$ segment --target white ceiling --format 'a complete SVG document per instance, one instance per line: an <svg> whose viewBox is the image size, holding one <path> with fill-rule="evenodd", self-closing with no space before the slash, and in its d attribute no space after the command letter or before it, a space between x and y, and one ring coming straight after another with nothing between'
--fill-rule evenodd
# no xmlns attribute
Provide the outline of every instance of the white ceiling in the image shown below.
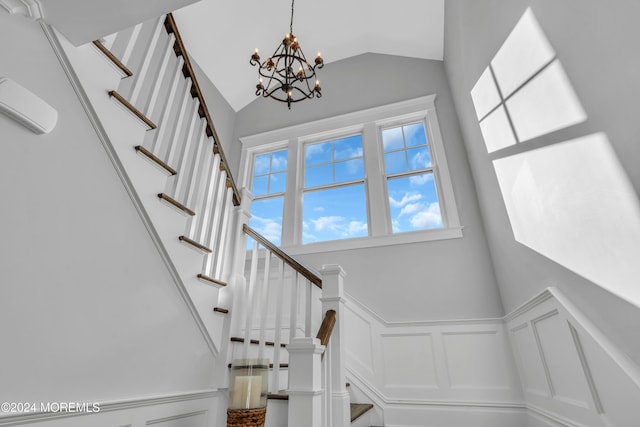
<svg viewBox="0 0 640 427"><path fill-rule="evenodd" d="M308 0L298 0L295 4L293 30L306 56L312 58L321 52L326 64L368 52L439 60L443 59L443 40L444 0L327 0L312 2ZM255 99L255 84L257 80L257 70L249 64L249 58L257 47L263 58L272 53L289 30L291 4L290 0L237 0L233 1L203 0L174 12L177 23L188 50L236 112Z"/></svg>

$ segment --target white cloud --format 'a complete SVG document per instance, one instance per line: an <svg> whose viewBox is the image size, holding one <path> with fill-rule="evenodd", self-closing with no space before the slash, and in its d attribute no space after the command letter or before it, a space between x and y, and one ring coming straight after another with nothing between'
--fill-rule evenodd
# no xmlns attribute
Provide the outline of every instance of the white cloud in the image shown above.
<svg viewBox="0 0 640 427"><path fill-rule="evenodd" d="M256 216L252 216L251 220L252 226L258 233L262 235L270 241L277 244L279 243L281 238L282 230L281 224L269 218L264 218Z"/></svg>
<svg viewBox="0 0 640 427"><path fill-rule="evenodd" d="M365 223L361 221L350 221L348 227L346 231L348 236L349 235L353 235L360 234L363 232L367 232L368 230L367 223Z"/></svg>
<svg viewBox="0 0 640 427"><path fill-rule="evenodd" d="M430 163L430 158L429 154L427 150L421 150L414 155L411 159L412 169L420 169L424 168L429 167Z"/></svg>
<svg viewBox="0 0 640 427"><path fill-rule="evenodd" d="M403 215L409 215L422 210L426 207L423 203L409 203L403 207L398 216L399 217Z"/></svg>
<svg viewBox="0 0 640 427"><path fill-rule="evenodd" d="M313 225L313 231L320 232L328 232L341 237L348 237L361 235L369 230L366 222L354 220L347 222L346 218L339 216L326 216L309 220Z"/></svg>
<svg viewBox="0 0 640 427"><path fill-rule="evenodd" d="M418 193L405 193L402 199L399 201L390 196L389 199L390 205L395 208L399 208L404 206L409 203L417 201L422 199L422 195Z"/></svg>
<svg viewBox="0 0 640 427"><path fill-rule="evenodd" d="M282 155L278 156L279 155L274 155L273 157L272 155L271 166L271 170L273 171L277 171L286 170L287 168L287 157Z"/></svg>
<svg viewBox="0 0 640 427"><path fill-rule="evenodd" d="M409 178L410 184L412 186L420 186L428 182L433 181L433 174L429 173L425 174L419 175L414 175Z"/></svg>
<svg viewBox="0 0 640 427"><path fill-rule="evenodd" d="M410 223L414 228L419 229L437 228L442 226L442 222L441 215L438 203L431 203L429 207L419 212L410 219Z"/></svg>
<svg viewBox="0 0 640 427"><path fill-rule="evenodd" d="M315 231L326 231L324 230L333 231L337 231L340 227L340 223L346 219L340 216L325 216L310 220L313 225Z"/></svg>
<svg viewBox="0 0 640 427"><path fill-rule="evenodd" d="M322 212L326 209L324 207L320 206L316 207L313 210L317 212Z"/></svg>

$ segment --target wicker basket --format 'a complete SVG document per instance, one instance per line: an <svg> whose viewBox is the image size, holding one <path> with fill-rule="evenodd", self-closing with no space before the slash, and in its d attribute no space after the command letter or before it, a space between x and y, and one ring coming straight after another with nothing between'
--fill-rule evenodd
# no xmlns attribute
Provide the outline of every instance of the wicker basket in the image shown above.
<svg viewBox="0 0 640 427"><path fill-rule="evenodd" d="M231 409L227 411L227 427L263 427L265 423L266 411L266 407L261 408L249 409Z"/></svg>

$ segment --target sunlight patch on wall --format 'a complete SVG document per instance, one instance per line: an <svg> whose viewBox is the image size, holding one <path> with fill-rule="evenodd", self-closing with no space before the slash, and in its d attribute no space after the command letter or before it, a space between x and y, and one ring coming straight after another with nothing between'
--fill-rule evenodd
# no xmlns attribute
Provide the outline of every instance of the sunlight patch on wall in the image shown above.
<svg viewBox="0 0 640 427"><path fill-rule="evenodd" d="M640 274L640 205L636 194L604 133L598 133L516 155L495 160L494 165L513 231L516 240L628 301L640 306L640 289L637 285Z"/></svg>
<svg viewBox="0 0 640 427"><path fill-rule="evenodd" d="M491 62L470 91L487 150L491 152L585 121L587 116L579 101L559 60L531 10L527 9Z"/></svg>
<svg viewBox="0 0 640 427"><path fill-rule="evenodd" d="M508 97L521 85L555 57L555 52L536 19L531 9L527 9L491 62L491 65L503 97Z"/></svg>
<svg viewBox="0 0 640 427"><path fill-rule="evenodd" d="M556 60L546 68L530 82L506 101L506 106L511 116L515 132L521 142L585 121L587 117L578 99L560 62Z"/></svg>

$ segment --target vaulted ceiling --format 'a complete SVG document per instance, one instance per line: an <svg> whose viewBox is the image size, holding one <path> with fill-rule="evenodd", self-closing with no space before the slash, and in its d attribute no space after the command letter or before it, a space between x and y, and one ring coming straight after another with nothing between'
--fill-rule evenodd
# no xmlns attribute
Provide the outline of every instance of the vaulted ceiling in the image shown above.
<svg viewBox="0 0 640 427"><path fill-rule="evenodd" d="M239 0L231 1L209 0L110 0L37 0L43 9L45 20L63 33L75 44L82 44L167 12L173 11L188 50L235 111L238 111L255 99L256 69L249 64L250 55L258 47L263 58L272 53L289 30L291 11L291 0ZM293 31L306 55L312 59L320 51L327 64L365 53L375 53L441 60L443 55L444 0L324 0L320 1L298 0L295 4ZM3 3L19 3L19 0L0 0Z"/></svg>
<svg viewBox="0 0 640 427"><path fill-rule="evenodd" d="M444 0L326 0L320 1L298 0L295 4L293 31L307 57L312 58L321 52L326 64L368 52L440 60L443 56L443 34ZM187 48L236 112L255 99L256 69L249 64L249 58L256 47L264 58L272 53L289 30L292 3L288 0L247 0L237 1L201 0L174 13Z"/></svg>

